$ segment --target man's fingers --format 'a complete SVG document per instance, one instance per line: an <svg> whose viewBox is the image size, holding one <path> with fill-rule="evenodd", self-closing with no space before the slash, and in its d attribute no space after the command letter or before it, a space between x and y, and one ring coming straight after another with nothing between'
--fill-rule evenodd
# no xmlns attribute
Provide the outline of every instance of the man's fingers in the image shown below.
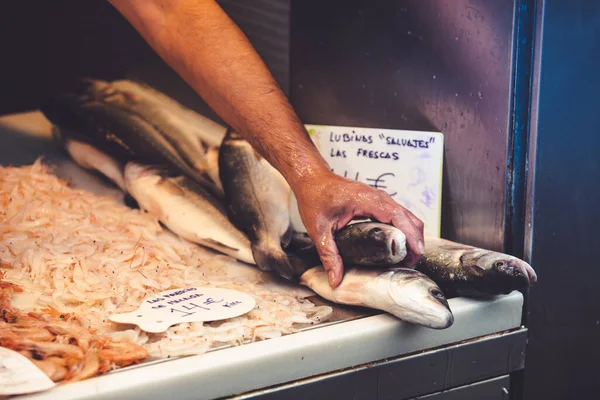
<svg viewBox="0 0 600 400"><path fill-rule="evenodd" d="M324 268L327 273L329 285L333 289L337 288L341 282L343 277L343 265L341 257L338 255L321 255L321 260Z"/></svg>
<svg viewBox="0 0 600 400"><path fill-rule="evenodd" d="M333 225L329 225L318 230L313 241L314 241L322 263L327 274L330 287L335 288L340 284L343 276L343 263L336 245L334 238L334 232Z"/></svg>
<svg viewBox="0 0 600 400"><path fill-rule="evenodd" d="M392 218L392 225L401 230L405 234L407 246L409 250L407 256L403 262L407 267L413 267L416 263L424 254L423 230L422 225L417 224L409 217L405 215L397 215Z"/></svg>

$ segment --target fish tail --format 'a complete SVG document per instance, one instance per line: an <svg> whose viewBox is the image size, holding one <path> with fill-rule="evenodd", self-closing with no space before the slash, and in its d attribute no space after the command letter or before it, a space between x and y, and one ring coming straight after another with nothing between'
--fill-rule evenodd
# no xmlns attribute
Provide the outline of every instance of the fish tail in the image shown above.
<svg viewBox="0 0 600 400"><path fill-rule="evenodd" d="M270 245L268 243L260 242L252 244L252 253L257 266L263 271L274 271L283 277L289 280L294 279L294 269L290 263L287 255L280 246Z"/></svg>

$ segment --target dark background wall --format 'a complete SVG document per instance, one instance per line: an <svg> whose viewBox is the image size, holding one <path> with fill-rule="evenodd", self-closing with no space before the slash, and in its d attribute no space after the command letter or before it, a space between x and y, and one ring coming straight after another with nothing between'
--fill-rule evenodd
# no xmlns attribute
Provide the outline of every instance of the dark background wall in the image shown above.
<svg viewBox="0 0 600 400"><path fill-rule="evenodd" d="M540 283L530 297L529 321L530 333L525 375L526 394L532 399L571 399L600 397L600 293L597 289L600 273L597 259L600 221L600 116L597 95L600 89L600 2L591 0L553 0L545 3L539 19L536 64L533 89L534 100L532 110L531 147L536 150L530 154L530 183L526 230L526 255L539 270Z"/></svg>
<svg viewBox="0 0 600 400"><path fill-rule="evenodd" d="M445 180L443 190L443 236L494 249L503 249L507 150L510 108L513 8L513 1L458 0L450 1L371 1L365 0L333 1L304 0L292 3L292 99L301 118L307 123L441 131L445 134Z"/></svg>
<svg viewBox="0 0 600 400"><path fill-rule="evenodd" d="M40 101L53 90L59 89L74 77L87 76L102 79L117 79L126 78L144 81L188 106L217 120L217 116L202 100L151 48L125 19L106 0L53 0L24 0L13 2L3 2L0 15L0 114L12 113L36 108ZM259 52L286 93L289 89L289 1L267 0L238 1L234 0L219 0L220 4L244 31Z"/></svg>
<svg viewBox="0 0 600 400"><path fill-rule="evenodd" d="M595 94L599 92L600 8L593 0L570 0L539 1L537 26L532 16L530 29L539 31L531 100L527 74L522 75L520 59L529 57L526 32L518 32L521 17L536 1L487 0L320 0L223 0L219 1L250 38L306 123L351 125L403 129L438 129L446 136L442 233L447 238L495 249L513 250L511 243L525 243L525 256L537 270L541 279L528 298L530 341L526 360L525 391L527 399L560 399L585 397L582 389L600 390L598 375L600 360L600 296L595 284L600 276L594 251L599 221L600 187L598 183L600 148L596 131L600 121ZM34 109L48 93L76 75L109 79L125 77L144 80L192 108L214 118L212 111L150 48L109 4L102 0L24 0L3 3L0 15L0 114ZM515 158L515 131L528 128L516 116L529 116L530 99L532 103L528 191L530 202L516 195L514 178L522 165ZM525 211L525 221L514 210L515 204ZM525 80L517 83L515 70Z"/></svg>

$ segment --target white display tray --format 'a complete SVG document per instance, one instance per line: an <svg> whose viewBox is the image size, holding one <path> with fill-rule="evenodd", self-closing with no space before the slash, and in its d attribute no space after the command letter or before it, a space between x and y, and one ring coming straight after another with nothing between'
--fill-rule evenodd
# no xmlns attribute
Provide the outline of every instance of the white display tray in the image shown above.
<svg viewBox="0 0 600 400"><path fill-rule="evenodd" d="M139 399L174 397L180 399L212 399L241 393L390 358L496 333L519 328L521 324L523 297L518 291L489 301L459 298L449 300L455 319L453 326L444 330L434 330L405 323L387 314L381 314L323 326L278 338L214 351L201 355L143 364L84 381L63 385L46 392L17 398L24 399ZM60 156L52 154L58 150L49 140L49 124L39 111L0 117L0 134L3 142L0 148L0 164L30 164L42 154L50 160L60 160Z"/></svg>

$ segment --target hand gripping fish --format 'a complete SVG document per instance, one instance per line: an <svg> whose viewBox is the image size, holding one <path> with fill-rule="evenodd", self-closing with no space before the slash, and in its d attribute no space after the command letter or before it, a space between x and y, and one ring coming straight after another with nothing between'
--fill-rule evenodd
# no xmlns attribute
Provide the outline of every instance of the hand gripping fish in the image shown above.
<svg viewBox="0 0 600 400"><path fill-rule="evenodd" d="M289 212L289 202L290 188L282 175L254 150L252 146L237 133L228 131L219 150L218 167L221 184L223 188L230 220L242 231L247 235L252 244L252 253L257 266L264 271L275 271L284 278L291 279L294 272L282 247L288 244L291 237L291 222Z"/></svg>
<svg viewBox="0 0 600 400"><path fill-rule="evenodd" d="M335 240L345 266L344 276L339 286L333 290L329 285L326 273L322 266L315 245L306 233L295 232L286 251L294 269L294 275L299 277L299 283L311 289L322 297L335 303L372 308L387 312L404 321L436 329L446 329L454 323L454 317L445 296L436 283L424 274L413 269L396 267L406 257L406 239L403 233L391 225L374 222L361 222L347 225L336 234Z"/></svg>
<svg viewBox="0 0 600 400"><path fill-rule="evenodd" d="M527 262L510 255L466 245L426 235L424 255L415 268L437 283L446 295L452 297L460 296L479 297L494 296L528 288L537 282L537 276L534 270ZM335 240L344 264L359 266L363 268L393 265L403 259L406 253L406 246L404 234L393 226L374 222L360 222L347 225L336 234ZM295 233L288 249L313 265L318 262L318 255L315 247L307 234Z"/></svg>

